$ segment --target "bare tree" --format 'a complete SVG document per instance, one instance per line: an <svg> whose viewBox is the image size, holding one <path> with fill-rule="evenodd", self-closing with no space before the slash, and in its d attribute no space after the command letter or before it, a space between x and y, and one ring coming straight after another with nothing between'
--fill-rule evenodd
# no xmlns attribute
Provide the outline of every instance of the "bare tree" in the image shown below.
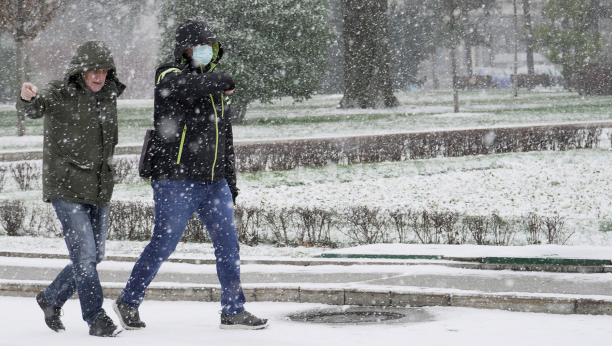
<svg viewBox="0 0 612 346"><path fill-rule="evenodd" d="M398 106L399 102L393 93L391 79L389 74L390 54L388 32L387 0L342 0L343 32L345 59L344 67L345 75L345 89L344 96L340 104L342 108L381 108Z"/></svg>
<svg viewBox="0 0 612 346"><path fill-rule="evenodd" d="M67 0L2 0L2 11L0 11L0 30L12 34L14 40L16 44L16 68L17 82L19 86L16 90L20 90L20 84L26 81L26 73L25 73L27 57L26 52L26 41L34 39L45 27L63 7ZM24 115L18 115L18 135L23 137L26 133Z"/></svg>

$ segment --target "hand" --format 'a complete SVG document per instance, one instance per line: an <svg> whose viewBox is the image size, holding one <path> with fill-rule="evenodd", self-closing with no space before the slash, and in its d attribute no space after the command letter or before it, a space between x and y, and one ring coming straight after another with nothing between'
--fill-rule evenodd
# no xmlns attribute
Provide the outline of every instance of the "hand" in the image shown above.
<svg viewBox="0 0 612 346"><path fill-rule="evenodd" d="M23 100L28 101L29 101L36 96L38 88L32 84L27 82L22 84L22 86L20 95Z"/></svg>
<svg viewBox="0 0 612 346"><path fill-rule="evenodd" d="M227 95L231 95L234 91L236 89L232 89L230 90L226 90L224 93Z"/></svg>

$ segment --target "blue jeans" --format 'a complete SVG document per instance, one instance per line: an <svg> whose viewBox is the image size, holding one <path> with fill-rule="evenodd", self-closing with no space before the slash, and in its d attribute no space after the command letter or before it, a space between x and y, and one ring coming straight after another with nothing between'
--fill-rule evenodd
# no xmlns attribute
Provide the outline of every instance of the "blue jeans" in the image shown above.
<svg viewBox="0 0 612 346"><path fill-rule="evenodd" d="M61 223L64 237L69 253L71 264L67 265L44 291L45 297L50 304L60 308L75 292L78 292L83 318L90 326L103 311L103 293L96 266L101 262L104 256L108 225L109 205L97 206L72 202L60 199L52 199L51 202Z"/></svg>
<svg viewBox="0 0 612 346"><path fill-rule="evenodd" d="M220 181L210 182L191 180L160 180L151 182L154 192L155 214L155 224L150 243L145 248L135 264L125 288L120 295L121 302L133 308L138 308L144 299L146 289L154 278L162 264L174 251L192 215L195 211L206 228L212 241L216 258L217 275L221 285L221 296L222 312L227 315L235 315L244 311L245 299L240 280L240 263L238 237L234 222L234 207L230 190L225 179Z"/></svg>

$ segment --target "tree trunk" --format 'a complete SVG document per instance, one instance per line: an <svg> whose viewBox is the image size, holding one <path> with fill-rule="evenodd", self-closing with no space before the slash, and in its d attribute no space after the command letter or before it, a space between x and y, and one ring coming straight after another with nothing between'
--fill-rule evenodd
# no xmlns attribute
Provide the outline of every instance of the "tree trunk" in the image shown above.
<svg viewBox="0 0 612 346"><path fill-rule="evenodd" d="M451 42L451 54L452 76L453 90L454 108L454 112L457 113L459 112L459 96L458 89L457 66L457 44L456 21L455 11L456 7L452 0L446 0L449 4L448 8L450 11L450 21L449 25Z"/></svg>
<svg viewBox="0 0 612 346"><path fill-rule="evenodd" d="M484 19L486 34L486 44L489 51L487 67L493 67L494 59L494 44L493 40L492 25L490 25L491 15L490 6L486 6L484 14L485 20Z"/></svg>
<svg viewBox="0 0 612 346"><path fill-rule="evenodd" d="M431 56L432 58L432 62L431 67L433 87L436 91L439 87L439 82L437 74L437 50L434 46L433 51Z"/></svg>
<svg viewBox="0 0 612 346"><path fill-rule="evenodd" d="M392 85L389 73L390 57L388 30L387 0L342 0L344 51L345 91L344 96L339 105L343 108L381 108L398 106L399 102L393 94Z"/></svg>
<svg viewBox="0 0 612 346"><path fill-rule="evenodd" d="M17 28L15 33L16 53L16 76L17 90L20 91L22 83L26 82L26 41L24 37L23 28L23 24ZM23 114L17 114L17 136L26 136L25 118ZM21 6L17 7L21 9Z"/></svg>
<svg viewBox="0 0 612 346"><path fill-rule="evenodd" d="M532 31L532 23L530 9L530 0L523 0L523 4L524 18L525 23L524 24L526 32L526 60L528 72L529 77L535 75L534 62L534 45Z"/></svg>
<svg viewBox="0 0 612 346"><path fill-rule="evenodd" d="M473 73L472 49L472 40L471 24L469 18L469 14L467 8L462 9L462 19L464 23L464 27L465 33L464 31L465 53L465 60L467 72L467 77L472 77Z"/></svg>
<svg viewBox="0 0 612 346"><path fill-rule="evenodd" d="M513 0L514 16L514 27L515 31L514 36L514 54L513 77L514 75L513 84L513 88L514 96L517 97L518 95L518 39L519 35L518 26L518 22L517 5L516 0Z"/></svg>

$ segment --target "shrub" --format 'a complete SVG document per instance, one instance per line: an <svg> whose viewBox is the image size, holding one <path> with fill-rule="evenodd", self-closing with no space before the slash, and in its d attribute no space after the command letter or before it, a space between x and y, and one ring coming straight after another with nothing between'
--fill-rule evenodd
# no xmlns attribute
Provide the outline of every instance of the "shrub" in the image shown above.
<svg viewBox="0 0 612 346"><path fill-rule="evenodd" d="M6 174L8 170L9 169L5 166L0 166L0 193L3 189L6 181Z"/></svg>
<svg viewBox="0 0 612 346"><path fill-rule="evenodd" d="M582 95L612 95L612 64L589 64L572 76L571 83L574 88Z"/></svg>
<svg viewBox="0 0 612 346"><path fill-rule="evenodd" d="M210 243L211 240L207 231L204 225L194 212L186 227L183 235L181 241L185 242L196 243Z"/></svg>
<svg viewBox="0 0 612 346"><path fill-rule="evenodd" d="M125 183L133 181L139 177L138 172L138 158L134 157L121 157L114 160L115 178L115 183Z"/></svg>
<svg viewBox="0 0 612 346"><path fill-rule="evenodd" d="M365 206L348 206L344 208L343 215L348 226L346 233L350 240L359 244L374 244L386 240L388 233L388 219L381 209L376 207L372 208Z"/></svg>
<svg viewBox="0 0 612 346"><path fill-rule="evenodd" d="M153 231L154 221L154 207L145 203L122 201L111 201L109 208L109 216L108 239L122 240L143 241L149 240Z"/></svg>
<svg viewBox="0 0 612 346"><path fill-rule="evenodd" d="M397 242L402 243L407 243L409 238L410 226L410 219L413 213L412 209L408 207L402 207L394 209L388 211L392 228L395 230L397 238Z"/></svg>
<svg viewBox="0 0 612 346"><path fill-rule="evenodd" d="M491 217L491 233L493 234L493 238L490 245L505 246L509 246L514 238L518 230L520 224L520 220L512 218L505 220L495 213Z"/></svg>
<svg viewBox="0 0 612 346"><path fill-rule="evenodd" d="M38 180L42 174L42 170L37 164L28 162L21 162L23 163L14 164L10 166L11 172L14 179L17 183L20 190L24 191L33 189Z"/></svg>
<svg viewBox="0 0 612 346"><path fill-rule="evenodd" d="M293 218L295 211L287 208L283 208L279 210L267 210L263 212L263 219L267 226L271 231L275 238L277 246L286 246L294 244L289 235L292 227L294 223Z"/></svg>
<svg viewBox="0 0 612 346"><path fill-rule="evenodd" d="M260 208L254 207L246 207L236 206L234 213L235 224L240 242L251 246L258 245L260 241L260 231L262 224L263 212Z"/></svg>
<svg viewBox="0 0 612 346"><path fill-rule="evenodd" d="M335 216L333 212L314 207L302 208L304 207L298 207L293 212L299 221L298 227L299 231L297 240L299 245L308 246L332 246L331 235L331 230L335 223Z"/></svg>
<svg viewBox="0 0 612 346"><path fill-rule="evenodd" d="M0 202L0 224L6 232L8 236L19 236L24 234L23 225L26 217L27 211L25 205L22 201L18 200L11 201L4 201Z"/></svg>
<svg viewBox="0 0 612 346"><path fill-rule="evenodd" d="M483 155L495 153L536 151L547 150L567 150L579 148L598 148L602 130L601 126L585 125L556 125L521 128L509 128L466 130L397 134L357 137L295 140L279 143L262 143L236 146L236 170L240 172L254 172L264 170L282 170L293 169L299 166L322 167L331 163L352 164L432 158L437 157L453 157L469 155Z"/></svg>
<svg viewBox="0 0 612 346"><path fill-rule="evenodd" d="M490 220L485 216L465 216L463 221L470 234L477 245L486 245L489 243L487 237L489 234L491 226Z"/></svg>
<svg viewBox="0 0 612 346"><path fill-rule="evenodd" d="M540 236L542 232L543 222L541 217L535 213L532 212L523 217L523 223L528 233L528 236L527 240L528 244L535 244L533 245L541 244Z"/></svg>

